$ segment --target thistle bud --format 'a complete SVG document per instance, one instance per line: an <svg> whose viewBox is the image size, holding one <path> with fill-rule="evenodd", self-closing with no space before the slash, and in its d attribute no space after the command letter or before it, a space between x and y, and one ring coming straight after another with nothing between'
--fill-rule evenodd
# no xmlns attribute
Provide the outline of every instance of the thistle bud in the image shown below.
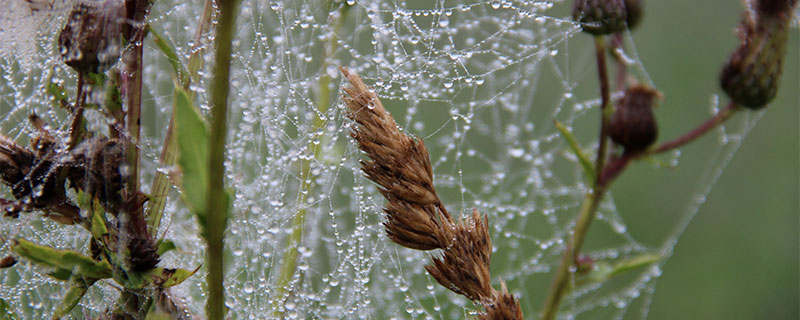
<svg viewBox="0 0 800 320"><path fill-rule="evenodd" d="M623 98L619 100L616 108L609 124L609 134L614 142L624 147L626 153L632 153L642 151L651 145L657 138L657 125L652 110L656 102L661 96L657 90L643 85L638 85L627 89Z"/></svg>
<svg viewBox="0 0 800 320"><path fill-rule="evenodd" d="M66 64L81 73L97 73L105 71L118 61L121 53L121 31L124 9L122 1L118 0L106 0L100 3L84 2L77 3L70 14L66 24L60 33L58 41L61 57Z"/></svg>
<svg viewBox="0 0 800 320"><path fill-rule="evenodd" d="M753 11L747 12L739 26L738 31L741 42L740 46L733 52L724 66L720 76L720 83L722 88L731 99L738 104L751 109L758 109L763 107L775 97L780 81L793 8L796 4L797 0L760 0L755 2Z"/></svg>
<svg viewBox="0 0 800 320"><path fill-rule="evenodd" d="M634 29L640 22L643 15L643 6L641 0L625 0L626 12L626 21L628 29Z"/></svg>
<svg viewBox="0 0 800 320"><path fill-rule="evenodd" d="M615 33L625 30L627 22L626 0L575 0L573 7L573 17L575 21L581 24L583 31L595 35L602 35Z"/></svg>

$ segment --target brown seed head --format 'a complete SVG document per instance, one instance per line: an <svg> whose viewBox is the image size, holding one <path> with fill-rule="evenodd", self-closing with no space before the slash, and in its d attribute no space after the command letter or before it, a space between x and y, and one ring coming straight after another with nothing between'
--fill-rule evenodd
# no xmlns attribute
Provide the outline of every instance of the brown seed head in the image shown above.
<svg viewBox="0 0 800 320"><path fill-rule="evenodd" d="M490 263L492 247L487 227L488 221L486 217L481 218L477 210L473 210L472 216L462 220L455 226L454 237L448 246L443 249L442 258L433 258L433 264L425 267L428 272L443 286L456 293L461 294L474 301L484 302L493 300L493 290L491 286L490 270Z"/></svg>
<svg viewBox="0 0 800 320"><path fill-rule="evenodd" d="M520 304L518 300L513 295L508 292L505 282L501 280L501 291L495 291L494 293L495 299L489 304L483 304L486 311L484 314L479 315L478 319L483 320L520 320L524 319Z"/></svg>
<svg viewBox="0 0 800 320"><path fill-rule="evenodd" d="M360 149L366 153L371 160L362 161L362 168L369 179L375 182L381 187L384 194L389 194L398 199L423 205L438 203L438 198L433 187L433 174L427 149L421 140L412 138L400 131L392 116L385 109L375 93L365 85L358 75L352 74L346 69L342 68L342 72L350 83L351 87L344 89L346 93L345 102L349 110L348 117L357 123L351 135L358 143Z"/></svg>

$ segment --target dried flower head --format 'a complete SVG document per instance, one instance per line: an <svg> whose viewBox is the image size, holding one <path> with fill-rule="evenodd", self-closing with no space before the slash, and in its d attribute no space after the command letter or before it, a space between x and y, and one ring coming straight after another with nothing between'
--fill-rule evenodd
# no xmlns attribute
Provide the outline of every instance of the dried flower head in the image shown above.
<svg viewBox="0 0 800 320"><path fill-rule="evenodd" d="M746 12L739 26L738 31L741 42L739 47L733 52L724 66L720 76L720 82L721 86L728 96L738 104L753 109L758 109L765 106L775 97L780 81L793 9L797 5L797 0L758 0L753 5L755 10Z"/></svg>
<svg viewBox="0 0 800 320"><path fill-rule="evenodd" d="M658 132L657 125L652 111L657 101L661 96L657 90L644 85L638 85L630 87L626 90L625 94L618 102L609 124L609 134L614 142L624 147L626 153L632 153L642 151L648 147L656 140Z"/></svg>
<svg viewBox="0 0 800 320"><path fill-rule="evenodd" d="M61 57L66 64L80 73L98 73L106 70L118 61L122 48L122 27L124 19L124 9L123 2L119 0L105 0L99 3L82 1L74 6L65 26L60 33L58 40Z"/></svg>

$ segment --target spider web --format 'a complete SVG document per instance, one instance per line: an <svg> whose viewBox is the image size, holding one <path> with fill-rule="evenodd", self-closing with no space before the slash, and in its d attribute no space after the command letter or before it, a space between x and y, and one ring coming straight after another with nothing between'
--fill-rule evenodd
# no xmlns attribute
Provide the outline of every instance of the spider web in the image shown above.
<svg viewBox="0 0 800 320"><path fill-rule="evenodd" d="M527 318L538 314L582 199L589 189L577 161L552 123L554 118L572 129L590 152L597 129L597 99L593 53L590 42L569 19L564 1L276 1L242 0L234 44L227 177L236 195L226 240L226 286L228 312L236 319L269 319L281 294L276 284L297 212L305 212L303 239L298 248L297 272L286 288L291 293L282 307L289 318L453 319L476 313L477 306L437 285L422 269L432 255L395 246L384 235L381 210L384 201L373 184L362 176L357 160L362 157L348 137L351 124L344 116L339 87L343 84L337 68L341 64L359 73L372 86L406 132L424 139L431 153L437 191L451 212L476 209L488 215L494 249L492 275L496 288L502 279L520 300ZM719 133L720 141L691 201L657 243L644 243L634 238L610 193L601 207L585 252L595 260L619 260L647 253L662 253L666 259L621 277L575 289L564 301L562 318L646 318L663 264L760 114L730 124ZM61 138L66 138L66 113L51 108L44 87L49 81L61 81L74 93L75 74L60 65L53 40L71 3L56 1L41 10L32 10L25 1L13 0L11 13L0 16L1 59L0 122L4 135L24 143L35 130L24 120L31 111L43 116ZM144 58L143 155L142 184L147 189L156 170L171 170L156 164L172 105L172 77L165 59L148 39ZM0 272L0 298L21 302L15 310L25 319L50 318L65 290L62 283L49 278L42 269L24 262ZM192 269L203 264L204 252L196 221L180 202L174 189L160 230L180 248L163 256L161 266ZM9 253L9 239L20 237L59 248L87 249L87 234L77 227L65 227L29 214L17 219L0 219L4 255ZM199 4L155 2L149 22L187 58L190 53L194 31L203 8ZM72 315L96 315L113 306L118 291L116 284L106 281L96 284ZM202 315L204 308L204 269L171 292L194 313ZM650 82L628 34L626 53L640 79ZM11 30L11 16L38 23L41 29ZM202 83L195 85L201 109L207 109L205 91L209 82L207 73ZM98 112L88 112L95 129L108 123ZM310 178L304 182L299 170L303 162L310 163ZM679 152L658 160L677 165ZM208 45L213 33L203 39Z"/></svg>

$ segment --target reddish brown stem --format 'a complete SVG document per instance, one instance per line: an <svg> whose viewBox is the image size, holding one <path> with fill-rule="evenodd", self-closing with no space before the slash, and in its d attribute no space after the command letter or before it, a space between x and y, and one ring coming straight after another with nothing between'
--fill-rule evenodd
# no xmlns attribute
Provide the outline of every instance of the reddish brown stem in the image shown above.
<svg viewBox="0 0 800 320"><path fill-rule="evenodd" d="M648 154L654 154L661 153L678 148L698 138L725 121L733 115L737 109L735 102L730 102L725 108L720 111L714 116L693 130L673 140L663 143Z"/></svg>
<svg viewBox="0 0 800 320"><path fill-rule="evenodd" d="M623 90L625 86L625 78L627 70L627 66L621 54L616 50L623 47L624 43L622 36L622 33L617 33L612 36L612 39L610 44L609 51L614 58L617 66L617 71L615 83L615 90Z"/></svg>
<svg viewBox="0 0 800 320"><path fill-rule="evenodd" d="M609 85L605 55L605 42L604 38L600 36L595 36L595 42L596 56L598 71L601 93L601 125L599 139L599 143L596 162L595 172L601 172L604 167L607 152L608 128L609 116L607 113L608 106L610 103Z"/></svg>

